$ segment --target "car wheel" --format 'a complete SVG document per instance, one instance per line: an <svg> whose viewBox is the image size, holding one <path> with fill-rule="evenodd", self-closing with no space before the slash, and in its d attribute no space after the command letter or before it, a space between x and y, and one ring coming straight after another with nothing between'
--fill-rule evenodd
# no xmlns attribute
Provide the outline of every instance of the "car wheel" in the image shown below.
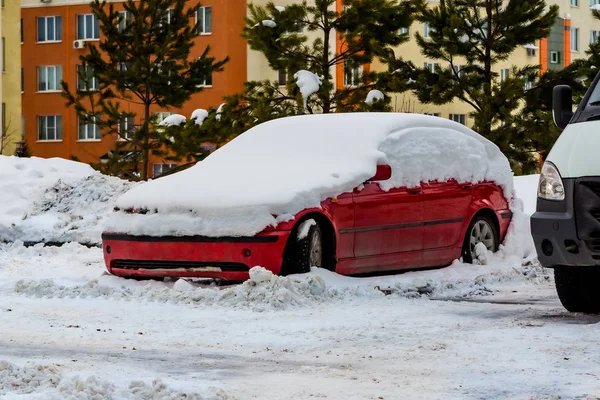
<svg viewBox="0 0 600 400"><path fill-rule="evenodd" d="M475 217L471 222L467 230L464 241L462 252L463 262L468 263L472 263L477 260L476 245L481 242L485 245L486 249L492 252L496 252L498 250L499 242L499 234L497 231L496 226L489 216L481 214Z"/></svg>
<svg viewBox="0 0 600 400"><path fill-rule="evenodd" d="M295 240L295 243L290 243L290 250L284 258L284 262L282 266L281 275L286 275L298 273L309 273L312 266L323 267L324 255L323 235L319 225L315 224L310 227L306 236L298 240L296 234L292 234L289 240Z"/></svg>
<svg viewBox="0 0 600 400"><path fill-rule="evenodd" d="M597 288L600 278L600 271L595 267L562 266L554 268L555 285L558 296L565 309L572 312L577 312L592 313L596 314L600 313L600 294Z"/></svg>

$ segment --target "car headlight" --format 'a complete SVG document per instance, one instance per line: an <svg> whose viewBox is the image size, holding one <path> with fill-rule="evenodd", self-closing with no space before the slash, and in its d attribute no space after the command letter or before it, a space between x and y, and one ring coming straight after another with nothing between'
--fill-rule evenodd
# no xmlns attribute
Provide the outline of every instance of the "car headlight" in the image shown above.
<svg viewBox="0 0 600 400"><path fill-rule="evenodd" d="M565 191L560 174L556 167L551 162L547 162L543 165L540 177L538 189L538 197L542 199L560 201L565 199Z"/></svg>

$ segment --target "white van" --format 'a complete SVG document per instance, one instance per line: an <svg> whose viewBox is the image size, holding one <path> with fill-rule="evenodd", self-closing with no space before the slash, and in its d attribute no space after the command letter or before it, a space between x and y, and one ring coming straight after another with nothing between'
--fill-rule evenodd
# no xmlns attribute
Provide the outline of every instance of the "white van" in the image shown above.
<svg viewBox="0 0 600 400"><path fill-rule="evenodd" d="M553 110L554 122L563 131L551 150L542 169L538 188L537 211L531 216L531 229L539 259L542 265L554 269L556 290L563 305L569 311L577 312L600 313L600 82L600 73L585 95L575 112L572 111L572 95L570 86L561 85L554 88L553 97Z"/></svg>

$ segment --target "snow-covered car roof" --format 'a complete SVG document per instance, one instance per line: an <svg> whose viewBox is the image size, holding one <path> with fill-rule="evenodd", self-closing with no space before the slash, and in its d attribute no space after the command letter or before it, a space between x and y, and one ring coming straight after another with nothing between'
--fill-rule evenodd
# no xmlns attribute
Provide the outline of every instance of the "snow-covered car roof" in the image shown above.
<svg viewBox="0 0 600 400"><path fill-rule="evenodd" d="M508 200L512 194L512 173L507 159L494 144L465 126L449 120L425 115L396 113L346 113L297 116L277 119L259 125L239 136L190 169L137 186L119 199L116 204L120 209L143 208L152 211L145 215L128 215L120 213L109 221L108 230L136 234L162 235L167 234L193 234L213 236L232 235L251 235L276 222L274 215L284 218L307 208L318 207L323 200L352 190L374 175L378 164L388 163L392 168L392 179L381 183L384 189L414 185L422 181L455 179L468 182L494 181L502 187ZM169 213L169 220L153 223L163 217Z"/></svg>

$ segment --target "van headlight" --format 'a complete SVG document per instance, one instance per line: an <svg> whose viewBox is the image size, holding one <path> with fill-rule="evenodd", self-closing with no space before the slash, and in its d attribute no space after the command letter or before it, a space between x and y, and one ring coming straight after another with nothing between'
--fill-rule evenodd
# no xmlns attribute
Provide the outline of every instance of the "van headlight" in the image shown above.
<svg viewBox="0 0 600 400"><path fill-rule="evenodd" d="M542 199L560 201L565 199L565 192L561 177L556 167L551 162L547 162L543 165L540 177L538 189L538 197Z"/></svg>

